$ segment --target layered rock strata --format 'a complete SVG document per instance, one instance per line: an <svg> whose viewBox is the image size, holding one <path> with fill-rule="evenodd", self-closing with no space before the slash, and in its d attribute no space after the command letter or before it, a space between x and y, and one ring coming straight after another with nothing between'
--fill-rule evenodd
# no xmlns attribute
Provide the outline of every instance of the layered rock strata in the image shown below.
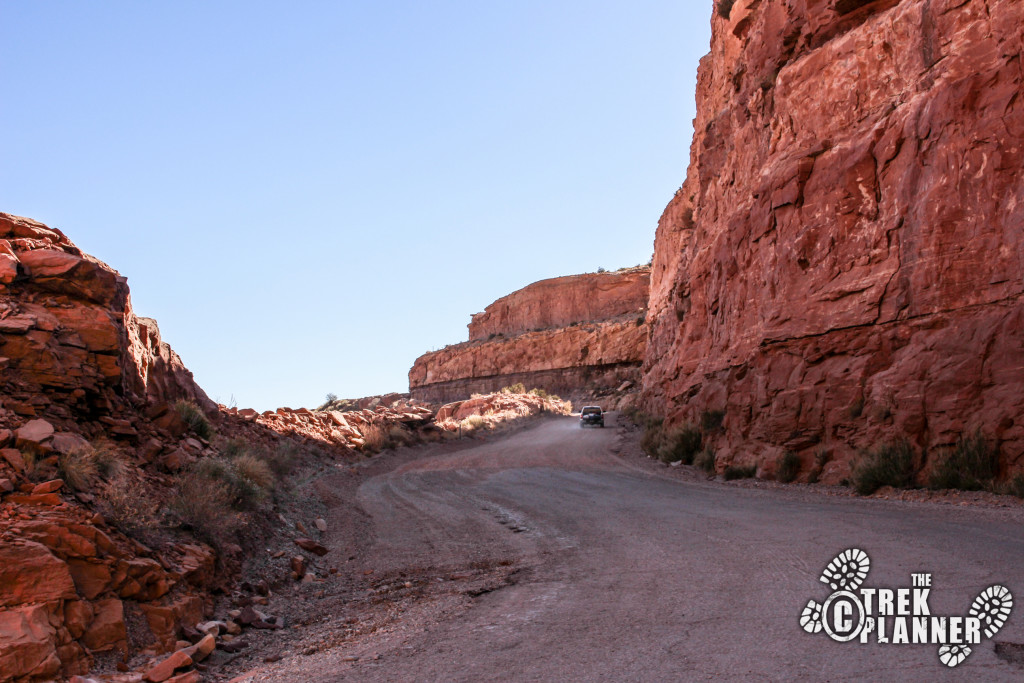
<svg viewBox="0 0 1024 683"><path fill-rule="evenodd" d="M509 337L541 329L565 328L575 323L606 320L618 317L635 317L646 305L650 284L650 267L635 267L608 273L594 273L553 278L538 282L499 299L487 306L484 312L474 314L468 326L470 341L486 340L498 335Z"/></svg>
<svg viewBox="0 0 1024 683"><path fill-rule="evenodd" d="M157 552L121 534L90 508L95 497L87 491L74 492L62 479L53 479L60 457L88 447L94 438L110 439L126 458L147 462L176 452L186 429L169 404L184 398L213 413L216 409L169 346L161 341L155 321L134 315L125 277L79 250L62 232L29 219L0 213L0 545L0 677L1 681L47 679L88 671L95 654L175 647L180 626L201 619L214 578L215 553L202 543L173 543ZM124 478L123 485L145 488L149 483L135 476ZM186 447L200 453L206 446L190 438ZM125 624L132 619L142 626L131 634Z"/></svg>
<svg viewBox="0 0 1024 683"><path fill-rule="evenodd" d="M599 273L558 278L538 282L496 301L469 323L471 341L446 347L418 358L409 373L410 391L414 399L439 403L464 399L476 393L488 393L518 383L562 396L591 395L609 392L624 384L637 385L647 334L644 321L649 270L643 267L612 273Z"/></svg>
<svg viewBox="0 0 1024 683"><path fill-rule="evenodd" d="M714 438L721 468L733 462L759 465L764 473L786 449L799 454L807 470L815 457L830 458L825 480L844 478L856 450L908 437L925 469L931 453L978 428L1000 446L1003 474L1024 470L1024 101L1021 97L1024 4L1015 0L740 1L716 4L711 50L699 67L695 133L686 181L663 213L657 232L650 304L651 333L643 384L644 406L675 421L698 420L703 412L725 410L722 432Z"/></svg>

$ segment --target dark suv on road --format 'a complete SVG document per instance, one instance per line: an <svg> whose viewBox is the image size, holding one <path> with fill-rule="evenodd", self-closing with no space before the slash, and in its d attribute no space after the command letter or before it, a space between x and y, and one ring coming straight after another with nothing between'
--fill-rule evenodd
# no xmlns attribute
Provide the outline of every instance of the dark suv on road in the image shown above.
<svg viewBox="0 0 1024 683"><path fill-rule="evenodd" d="M581 428L590 425L596 425L603 428L604 426L604 416L602 410L599 406L587 406L582 408L580 415L580 424Z"/></svg>

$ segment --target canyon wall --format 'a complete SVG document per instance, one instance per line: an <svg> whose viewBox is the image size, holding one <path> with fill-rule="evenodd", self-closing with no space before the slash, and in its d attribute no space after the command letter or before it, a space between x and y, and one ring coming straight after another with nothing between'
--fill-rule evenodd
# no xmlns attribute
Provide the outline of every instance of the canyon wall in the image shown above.
<svg viewBox="0 0 1024 683"><path fill-rule="evenodd" d="M487 393L517 383L566 397L589 398L612 393L622 385L637 386L647 333L644 317L648 294L649 268L639 267L616 272L596 273L556 278L535 283L489 305L484 313L476 314L469 326L471 340L420 356L408 374L412 397L429 402L447 402L466 398L475 393Z"/></svg>
<svg viewBox="0 0 1024 683"><path fill-rule="evenodd" d="M651 332L643 378L643 404L671 421L698 420L704 411L726 411L721 431L714 439L720 464L757 464L765 473L786 449L799 454L806 470L817 454L832 458L824 478L835 482L846 475L855 452L906 436L915 445L924 468L930 454L976 428L1000 444L1004 474L1024 469L1024 101L1021 97L1024 6L1019 0L786 0L716 3L711 50L699 67L695 131L686 180L664 212L657 230L649 312Z"/></svg>

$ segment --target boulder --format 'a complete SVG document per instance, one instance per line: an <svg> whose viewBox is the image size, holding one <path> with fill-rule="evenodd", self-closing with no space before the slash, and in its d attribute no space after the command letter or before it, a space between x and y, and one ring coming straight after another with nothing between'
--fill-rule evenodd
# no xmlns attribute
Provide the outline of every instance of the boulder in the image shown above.
<svg viewBox="0 0 1024 683"><path fill-rule="evenodd" d="M21 473L25 472L25 467L24 457L20 450L12 448L4 448L0 450L0 455L17 473Z"/></svg>
<svg viewBox="0 0 1024 683"><path fill-rule="evenodd" d="M90 442L80 435L72 432L55 432L50 444L54 451L64 454L79 450L84 450L90 447Z"/></svg>
<svg viewBox="0 0 1024 683"><path fill-rule="evenodd" d="M189 666L193 663L192 659L184 650L180 650L173 653L148 669L145 674L144 680L150 683L162 683L170 678L174 674L175 670Z"/></svg>
<svg viewBox="0 0 1024 683"><path fill-rule="evenodd" d="M61 667L61 662L56 653L56 632L50 621L51 611L46 605L33 605L12 609L0 609L0 675L5 680L12 680L24 677L31 677L37 679L51 679L57 675ZM0 590L0 601L5 594Z"/></svg>
<svg viewBox="0 0 1024 683"><path fill-rule="evenodd" d="M60 491L64 486L64 481L60 479L56 479L40 483L34 486L31 492L34 495L52 493Z"/></svg>
<svg viewBox="0 0 1024 683"><path fill-rule="evenodd" d="M127 648L127 633L124 618L124 610L122 601L114 598L97 601L93 604L94 616L92 621L81 639L82 643L92 651L99 652Z"/></svg>
<svg viewBox="0 0 1024 683"><path fill-rule="evenodd" d="M75 587L67 565L42 544L25 540L13 540L0 543L0 608L23 604L51 602L76 597Z"/></svg>
<svg viewBox="0 0 1024 683"><path fill-rule="evenodd" d="M303 537L294 539L294 543L304 550L320 556L328 554L329 550L324 546L311 539Z"/></svg>
<svg viewBox="0 0 1024 683"><path fill-rule="evenodd" d="M67 564L78 593L88 600L93 600L111 588L112 575L108 565L97 559L70 559Z"/></svg>
<svg viewBox="0 0 1024 683"><path fill-rule="evenodd" d="M44 444L54 435L54 426L44 419L34 419L24 425L16 430L16 445L20 448L30 449L40 452L46 452L51 449L44 448Z"/></svg>

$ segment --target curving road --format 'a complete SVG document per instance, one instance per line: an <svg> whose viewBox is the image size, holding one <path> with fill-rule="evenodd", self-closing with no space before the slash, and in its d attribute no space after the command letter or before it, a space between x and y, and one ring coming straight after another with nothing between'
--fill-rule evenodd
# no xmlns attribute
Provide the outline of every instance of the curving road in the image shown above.
<svg viewBox="0 0 1024 683"><path fill-rule="evenodd" d="M522 431L459 452L427 456L362 483L357 502L372 520L371 558L381 572L428 566L507 567L500 581L470 594L463 609L447 609L443 600L432 598L436 614L418 617L412 612L396 627L266 672L258 680L296 680L299 665L303 681L660 680L1023 680L1024 670L996 656L991 640L983 642L959 668L949 669L939 664L936 646L839 643L802 631L797 619L810 598L823 602L830 590L817 580L827 561L848 546L866 549L873 563L866 586L909 587L911 571L933 573L930 607L934 614L963 614L981 589L1002 582L1024 600L1024 539L1021 510L901 503L831 496L803 487L755 488L667 477L665 468L613 453L615 428L581 430L574 418L546 420ZM1024 604L995 639L1024 644Z"/></svg>

